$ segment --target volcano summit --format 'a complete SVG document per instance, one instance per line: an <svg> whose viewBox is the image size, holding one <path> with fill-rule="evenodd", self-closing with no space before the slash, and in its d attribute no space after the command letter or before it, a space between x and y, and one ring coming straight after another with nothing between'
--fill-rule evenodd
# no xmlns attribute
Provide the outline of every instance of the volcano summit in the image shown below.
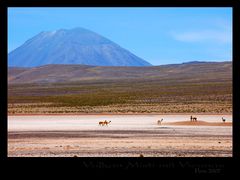
<svg viewBox="0 0 240 180"><path fill-rule="evenodd" d="M76 28L68 30L62 29L56 31L46 32L42 32L30 39L25 42L25 43L8 54L8 67L32 67L50 64L80 64L84 65L105 66L151 66L151 64L144 60L138 57L127 50L121 47L117 44L106 38L96 33L86 29L82 28Z"/></svg>

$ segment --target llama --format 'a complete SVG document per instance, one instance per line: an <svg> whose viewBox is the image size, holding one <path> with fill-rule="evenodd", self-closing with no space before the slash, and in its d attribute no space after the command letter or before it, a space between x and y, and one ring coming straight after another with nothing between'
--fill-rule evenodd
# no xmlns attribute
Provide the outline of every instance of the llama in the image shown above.
<svg viewBox="0 0 240 180"><path fill-rule="evenodd" d="M163 120L163 119L159 120L157 122L158 125L162 125L161 124Z"/></svg>
<svg viewBox="0 0 240 180"><path fill-rule="evenodd" d="M226 118L225 120L222 116L222 120L224 124L226 120Z"/></svg>
<svg viewBox="0 0 240 180"><path fill-rule="evenodd" d="M106 121L101 121L100 120L99 125L104 126L104 125L108 125L111 121L108 121L104 120Z"/></svg>
<svg viewBox="0 0 240 180"><path fill-rule="evenodd" d="M190 121L192 122L193 121L197 122L197 117L190 116Z"/></svg>

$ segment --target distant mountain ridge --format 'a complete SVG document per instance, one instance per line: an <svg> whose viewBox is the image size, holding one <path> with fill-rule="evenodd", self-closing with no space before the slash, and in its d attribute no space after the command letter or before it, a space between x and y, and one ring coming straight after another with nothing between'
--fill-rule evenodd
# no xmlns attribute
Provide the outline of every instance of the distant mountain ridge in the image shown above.
<svg viewBox="0 0 240 180"><path fill-rule="evenodd" d="M206 61L187 61L189 62L184 62L181 64L193 64L206 63L210 63Z"/></svg>
<svg viewBox="0 0 240 180"><path fill-rule="evenodd" d="M25 43L8 54L8 67L35 67L50 64L79 64L84 65L107 66L151 66L151 64L137 56L108 39L96 33L86 29L82 28L75 28L70 30L62 29L56 31L46 32L42 32L28 40Z"/></svg>
<svg viewBox="0 0 240 180"><path fill-rule="evenodd" d="M204 61L189 61L181 63L184 64L196 64L209 63L220 63L218 62ZM225 62L230 62L228 61L222 61Z"/></svg>
<svg viewBox="0 0 240 180"><path fill-rule="evenodd" d="M122 79L131 80L144 80L164 81L167 83L173 80L180 81L190 82L191 81L210 81L215 79L220 80L232 79L232 62L207 62L209 63L191 64L173 64L157 66L139 67L108 66L100 66L78 65L47 65L31 68L8 67L8 83L12 84L19 83L66 83L82 81L91 80L117 80Z"/></svg>

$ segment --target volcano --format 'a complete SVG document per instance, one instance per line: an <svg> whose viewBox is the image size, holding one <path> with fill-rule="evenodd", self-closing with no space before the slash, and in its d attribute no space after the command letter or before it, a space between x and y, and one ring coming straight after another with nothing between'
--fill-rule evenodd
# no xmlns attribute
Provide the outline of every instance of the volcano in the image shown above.
<svg viewBox="0 0 240 180"><path fill-rule="evenodd" d="M104 66L151 66L151 64L137 56L110 40L96 33L86 29L82 28L76 28L68 30L64 29L53 31L42 32L38 34L32 38L26 41L25 43L8 54L8 67L33 67L51 64L79 64L83 65Z"/></svg>

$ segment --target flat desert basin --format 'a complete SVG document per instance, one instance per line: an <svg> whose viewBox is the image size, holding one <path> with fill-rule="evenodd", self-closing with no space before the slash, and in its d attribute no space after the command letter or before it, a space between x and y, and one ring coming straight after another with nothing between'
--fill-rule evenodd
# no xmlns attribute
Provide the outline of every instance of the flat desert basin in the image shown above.
<svg viewBox="0 0 240 180"><path fill-rule="evenodd" d="M140 155L146 157L232 157L232 115L196 115L198 122L190 122L190 114L180 115L26 115L8 116L8 156L11 157L140 157ZM103 126L99 125L99 121L106 121L110 121L110 124ZM161 126L156 121L163 119ZM226 122L221 121L223 116Z"/></svg>

